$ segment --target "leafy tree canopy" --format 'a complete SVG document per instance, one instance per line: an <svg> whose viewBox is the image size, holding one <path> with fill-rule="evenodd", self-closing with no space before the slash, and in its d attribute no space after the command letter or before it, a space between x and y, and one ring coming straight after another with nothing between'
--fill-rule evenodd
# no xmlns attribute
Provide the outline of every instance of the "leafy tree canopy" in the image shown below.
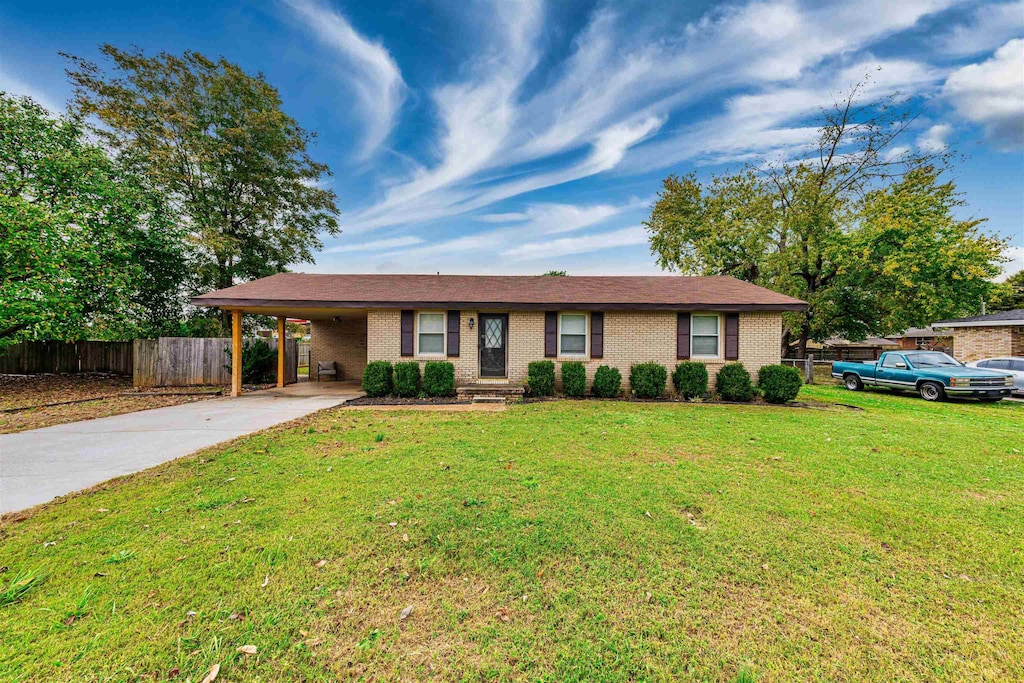
<svg viewBox="0 0 1024 683"><path fill-rule="evenodd" d="M313 252L322 248L319 233L338 234L336 193L321 186L322 178L331 174L327 166L313 160L306 150L314 137L283 112L281 98L261 74L251 75L224 59L212 60L196 52L147 56L139 49L123 50L106 44L99 49L113 67L109 75L94 63L69 55L68 75L76 88L75 102L83 114L98 117L95 134L163 191L186 228L195 249L193 291L225 287L285 270L290 264L313 261Z"/></svg>
<svg viewBox="0 0 1024 683"><path fill-rule="evenodd" d="M808 312L784 314L783 353L796 341L798 355L805 355L807 340L823 341L834 336L857 340L871 333L884 334L975 311L998 269L1003 242L980 231L981 219L957 220L952 211L963 204L951 183L938 180L953 155L943 151L910 152L895 144L912 125L915 115L897 95L862 105L863 83L854 87L847 98L823 113L816 147L802 159L783 162L763 161L736 173L716 176L705 186L694 176L668 176L647 223L652 251L663 268L689 274L731 275L808 301Z"/></svg>
<svg viewBox="0 0 1024 683"><path fill-rule="evenodd" d="M995 286L990 294L991 298L987 305L987 311L995 312L1024 309L1024 269L1007 278L1003 283Z"/></svg>
<svg viewBox="0 0 1024 683"><path fill-rule="evenodd" d="M161 195L109 157L100 147L87 141L79 118L71 116L54 117L30 98L16 98L0 93L0 346L24 338L115 338L144 333L149 322L179 316L182 302L178 286L185 269L181 242Z"/></svg>

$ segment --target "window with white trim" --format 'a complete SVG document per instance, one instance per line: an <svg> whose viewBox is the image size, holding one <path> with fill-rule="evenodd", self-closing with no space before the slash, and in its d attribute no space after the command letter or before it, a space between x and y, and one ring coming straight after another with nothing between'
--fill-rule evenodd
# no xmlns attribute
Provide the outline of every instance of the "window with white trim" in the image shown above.
<svg viewBox="0 0 1024 683"><path fill-rule="evenodd" d="M691 356L697 358L719 358L720 339L720 317L716 314L692 314L691 319Z"/></svg>
<svg viewBox="0 0 1024 683"><path fill-rule="evenodd" d="M558 356L586 356L587 350L587 337L588 315L584 313L562 313L559 317Z"/></svg>
<svg viewBox="0 0 1024 683"><path fill-rule="evenodd" d="M441 312L419 312L417 323L417 355L430 355L445 356L445 314Z"/></svg>

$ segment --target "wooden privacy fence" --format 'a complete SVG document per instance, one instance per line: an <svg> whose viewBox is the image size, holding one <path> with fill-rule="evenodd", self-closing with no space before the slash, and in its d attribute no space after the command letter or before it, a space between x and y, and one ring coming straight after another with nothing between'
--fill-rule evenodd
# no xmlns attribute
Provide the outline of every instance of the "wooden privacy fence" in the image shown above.
<svg viewBox="0 0 1024 683"><path fill-rule="evenodd" d="M206 338L162 337L158 339L137 339L134 343L134 386L147 386L229 385L231 381L230 369L223 367L229 363L229 357L225 350L231 347L231 338ZM287 384L297 382L298 356L297 340L289 338L286 342L286 357L285 380ZM265 339L271 348L277 350L278 339ZM272 372L276 373L276 362Z"/></svg>
<svg viewBox="0 0 1024 683"><path fill-rule="evenodd" d="M128 375L133 373L133 343L129 341L81 341L73 342L51 341L25 341L13 345L0 352L0 374L24 374L106 372Z"/></svg>

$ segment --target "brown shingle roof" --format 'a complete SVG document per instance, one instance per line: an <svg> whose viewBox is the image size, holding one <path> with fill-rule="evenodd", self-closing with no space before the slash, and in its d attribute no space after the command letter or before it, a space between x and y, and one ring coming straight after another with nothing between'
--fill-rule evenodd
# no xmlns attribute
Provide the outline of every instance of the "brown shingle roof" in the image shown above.
<svg viewBox="0 0 1024 683"><path fill-rule="evenodd" d="M722 310L804 310L806 302L730 277L638 276L502 276L319 274L283 273L198 296L192 299L193 304L203 306L299 306L349 308L428 307L497 307L513 309L574 306L583 309L608 309L621 308L694 310L704 307Z"/></svg>

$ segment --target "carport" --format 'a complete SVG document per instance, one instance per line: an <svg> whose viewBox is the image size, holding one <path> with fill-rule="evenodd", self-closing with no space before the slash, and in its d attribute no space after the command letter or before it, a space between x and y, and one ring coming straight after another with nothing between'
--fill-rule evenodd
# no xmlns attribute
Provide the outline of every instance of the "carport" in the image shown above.
<svg viewBox="0 0 1024 683"><path fill-rule="evenodd" d="M341 369L341 379L350 381L359 378L366 360L367 311L363 309L337 307L310 306L308 302L292 301L215 299L197 297L192 300L193 305L214 307L231 312L232 319L232 368L231 397L242 395L242 321L245 314L276 317L278 340L286 336L286 319L301 318L311 321L310 381L316 381L316 361L335 361ZM277 388L285 388L285 345L279 343L277 358Z"/></svg>

